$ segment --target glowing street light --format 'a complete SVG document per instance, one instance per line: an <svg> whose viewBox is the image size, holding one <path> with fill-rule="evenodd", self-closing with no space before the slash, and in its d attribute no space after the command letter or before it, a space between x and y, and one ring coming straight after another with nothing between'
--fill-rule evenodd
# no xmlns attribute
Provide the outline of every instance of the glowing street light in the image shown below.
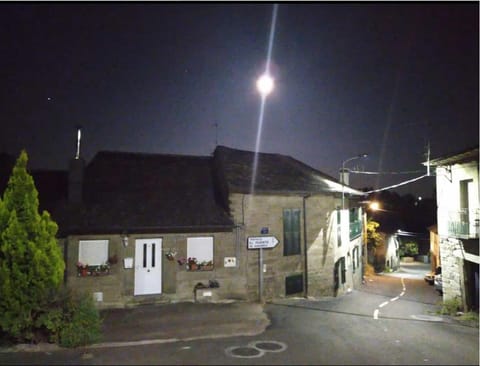
<svg viewBox="0 0 480 366"><path fill-rule="evenodd" d="M374 201L369 204L369 208L374 211L380 210L380 206L379 202L375 201Z"/></svg>
<svg viewBox="0 0 480 366"><path fill-rule="evenodd" d="M274 79L268 74L263 74L257 81L256 85L258 90L262 96L262 97L266 97L267 95L271 93L274 87Z"/></svg>

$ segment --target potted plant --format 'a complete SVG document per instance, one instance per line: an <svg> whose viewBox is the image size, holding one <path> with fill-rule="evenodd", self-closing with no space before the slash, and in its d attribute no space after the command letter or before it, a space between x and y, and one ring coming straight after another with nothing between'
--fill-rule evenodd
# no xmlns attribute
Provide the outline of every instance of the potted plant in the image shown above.
<svg viewBox="0 0 480 366"><path fill-rule="evenodd" d="M88 264L85 264L79 261L78 263L77 261L77 266L78 276L82 276L83 277L88 275Z"/></svg>
<svg viewBox="0 0 480 366"><path fill-rule="evenodd" d="M213 270L213 263L210 259L210 261L203 261L199 266L200 269L205 271L212 270Z"/></svg>
<svg viewBox="0 0 480 366"><path fill-rule="evenodd" d="M174 261L176 254L176 252L171 250L167 250L169 251L165 254L167 259L170 261Z"/></svg>
<svg viewBox="0 0 480 366"><path fill-rule="evenodd" d="M103 264L96 267L94 273L94 275L105 275L109 273L110 267L109 263L107 262Z"/></svg>
<svg viewBox="0 0 480 366"><path fill-rule="evenodd" d="M190 271L196 271L198 269L198 265L197 260L195 257L189 257L187 261L187 266Z"/></svg>

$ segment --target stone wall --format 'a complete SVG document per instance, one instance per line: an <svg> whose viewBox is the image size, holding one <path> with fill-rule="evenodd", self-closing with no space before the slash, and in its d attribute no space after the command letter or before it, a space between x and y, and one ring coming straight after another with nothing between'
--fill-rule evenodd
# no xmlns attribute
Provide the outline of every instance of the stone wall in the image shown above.
<svg viewBox="0 0 480 366"><path fill-rule="evenodd" d="M459 252L461 249L461 241L456 239L450 238L440 237L440 244L441 250L440 250L442 269L443 295L444 301L456 298L463 302L462 284L463 280L463 259L459 257Z"/></svg>
<svg viewBox="0 0 480 366"><path fill-rule="evenodd" d="M336 214L335 208L338 204L335 198L329 195L318 195L310 196L305 199L299 195L256 195L230 194L230 201L231 212L235 223L242 228L241 238L242 246L246 249L248 236L261 236L262 228L268 228L268 236L274 236L280 241L274 249L263 249L263 262L265 271L263 273L264 300L286 297L286 277L294 275L302 274L304 278L303 293L292 294L296 296L310 296L317 297L334 295L334 285L333 281L334 261L341 256L345 256L347 260L346 283L340 286L338 293L343 293L360 285L362 280L362 261L361 257L362 249L361 237L357 238L352 241L346 240L341 247L337 247ZM283 235L283 209L300 209L301 254L284 256L283 251L284 240ZM259 300L259 250L242 250L240 260L247 263L247 293L250 300ZM358 247L359 258L357 267L354 271L352 257L354 247ZM304 238L306 232L307 274L305 277L305 246ZM304 206L305 208L306 225L304 227ZM348 211L346 215L348 221Z"/></svg>

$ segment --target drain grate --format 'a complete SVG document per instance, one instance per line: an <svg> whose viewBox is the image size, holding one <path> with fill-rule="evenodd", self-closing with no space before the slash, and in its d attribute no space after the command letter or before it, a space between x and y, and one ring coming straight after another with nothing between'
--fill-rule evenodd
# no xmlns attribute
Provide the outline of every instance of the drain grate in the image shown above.
<svg viewBox="0 0 480 366"><path fill-rule="evenodd" d="M231 357L244 358L258 358L264 356L266 352L281 352L287 349L287 345L284 343L276 341L264 341L257 341L251 342L246 346L236 346L230 347L225 350L226 355Z"/></svg>
<svg viewBox="0 0 480 366"><path fill-rule="evenodd" d="M272 352L280 352L284 351L287 347L286 343L275 341L255 341L249 343L249 346L265 351Z"/></svg>
<svg viewBox="0 0 480 366"><path fill-rule="evenodd" d="M226 356L241 358L256 358L261 357L263 356L265 352L259 349L247 346L233 346L235 347L230 347L225 350Z"/></svg>

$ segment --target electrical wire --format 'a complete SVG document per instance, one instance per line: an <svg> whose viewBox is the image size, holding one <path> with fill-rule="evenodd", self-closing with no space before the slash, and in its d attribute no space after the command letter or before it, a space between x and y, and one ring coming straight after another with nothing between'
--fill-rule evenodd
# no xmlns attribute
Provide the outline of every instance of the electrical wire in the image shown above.
<svg viewBox="0 0 480 366"><path fill-rule="evenodd" d="M422 173L425 171L423 170L408 171L400 172L379 172L363 171L349 170L350 173L373 175L376 174L415 174Z"/></svg>
<svg viewBox="0 0 480 366"><path fill-rule="evenodd" d="M385 190L398 187L403 185L411 183L417 181L421 179L429 176L428 174L424 174L424 175L402 182L397 184L382 188L365 192L364 194L368 194Z"/></svg>

